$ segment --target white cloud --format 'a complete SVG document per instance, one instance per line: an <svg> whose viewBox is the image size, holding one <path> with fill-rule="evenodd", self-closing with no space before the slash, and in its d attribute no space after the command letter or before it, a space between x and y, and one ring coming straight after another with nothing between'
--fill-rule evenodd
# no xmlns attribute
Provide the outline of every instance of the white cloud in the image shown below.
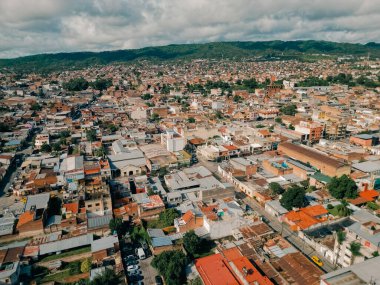
<svg viewBox="0 0 380 285"><path fill-rule="evenodd" d="M28 0L0 0L0 57L12 57L37 53L90 50L94 51L114 49L136 48L174 43L186 43L225 40L265 40L280 39L284 40L311 39L350 42L380 42L380 0L316 0L231 0L192 0L188 1L170 0Z"/></svg>

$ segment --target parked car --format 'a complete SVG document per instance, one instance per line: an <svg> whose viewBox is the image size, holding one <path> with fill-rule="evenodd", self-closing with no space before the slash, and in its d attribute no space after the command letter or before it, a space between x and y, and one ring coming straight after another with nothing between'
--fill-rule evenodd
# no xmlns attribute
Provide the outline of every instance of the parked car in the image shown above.
<svg viewBox="0 0 380 285"><path fill-rule="evenodd" d="M318 266L322 267L323 266L323 262L316 256L315 255L310 258L314 261L312 262L316 263Z"/></svg>
<svg viewBox="0 0 380 285"><path fill-rule="evenodd" d="M127 271L130 272L135 271L139 269L139 266L137 265L131 265L127 267Z"/></svg>

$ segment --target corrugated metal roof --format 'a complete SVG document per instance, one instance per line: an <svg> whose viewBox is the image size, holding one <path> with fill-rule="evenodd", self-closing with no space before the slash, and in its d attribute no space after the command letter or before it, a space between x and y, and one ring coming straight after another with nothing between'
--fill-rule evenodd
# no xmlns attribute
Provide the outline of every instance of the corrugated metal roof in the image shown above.
<svg viewBox="0 0 380 285"><path fill-rule="evenodd" d="M50 194L48 193L40 193L42 194L33 195L29 195L24 209L25 211L29 211L33 205L34 206L38 209L47 208L48 203L50 198Z"/></svg>
<svg viewBox="0 0 380 285"><path fill-rule="evenodd" d="M159 247L172 245L172 240L168 237L164 236L166 237L161 237L153 238L152 241L152 246L155 247Z"/></svg>
<svg viewBox="0 0 380 285"><path fill-rule="evenodd" d="M112 217L112 215L104 215L106 216L101 216L93 218L89 218L87 221L88 225L88 228L97 228L105 226L108 226L110 221L111 221Z"/></svg>
<svg viewBox="0 0 380 285"><path fill-rule="evenodd" d="M111 248L113 248L115 243L118 243L119 241L117 236L112 235L112 236L103 237L103 238L96 240L92 241L91 246L91 252L95 252L106 249Z"/></svg>
<svg viewBox="0 0 380 285"><path fill-rule="evenodd" d="M89 245L92 243L93 239L93 234L85 234L87 235L83 235L65 239L43 244L40 245L40 255L42 255L70 249L74 249L75 248L84 246Z"/></svg>

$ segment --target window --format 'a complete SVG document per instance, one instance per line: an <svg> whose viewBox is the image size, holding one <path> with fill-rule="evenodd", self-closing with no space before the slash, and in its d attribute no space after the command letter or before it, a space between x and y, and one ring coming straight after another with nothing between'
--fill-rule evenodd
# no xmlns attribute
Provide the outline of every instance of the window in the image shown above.
<svg viewBox="0 0 380 285"><path fill-rule="evenodd" d="M100 203L96 203L95 206L98 206L96 207L100 206Z"/></svg>
<svg viewBox="0 0 380 285"><path fill-rule="evenodd" d="M90 204L86 206L89 208L91 208L93 206Z"/></svg>

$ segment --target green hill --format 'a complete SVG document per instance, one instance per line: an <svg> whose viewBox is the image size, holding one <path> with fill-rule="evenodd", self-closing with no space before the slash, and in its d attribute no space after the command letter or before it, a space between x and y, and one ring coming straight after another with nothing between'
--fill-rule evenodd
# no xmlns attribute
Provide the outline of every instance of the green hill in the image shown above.
<svg viewBox="0 0 380 285"><path fill-rule="evenodd" d="M46 72L63 69L70 69L81 68L93 65L99 65L120 62L129 62L140 59L145 59L158 61L177 60L200 59L218 59L222 58L237 59L259 57L263 59L269 59L274 57L285 59L293 58L302 59L308 59L321 57L321 54L333 56L346 55L365 56L369 53L373 56L380 57L380 44L375 43L361 44L338 43L334 42L318 41L266 41L264 42L220 42L200 44L183 44L153 47L149 47L138 49L122 50L98 52L80 52L48 54L42 54L10 59L0 59L0 68L6 67L21 71L33 71L33 70Z"/></svg>

